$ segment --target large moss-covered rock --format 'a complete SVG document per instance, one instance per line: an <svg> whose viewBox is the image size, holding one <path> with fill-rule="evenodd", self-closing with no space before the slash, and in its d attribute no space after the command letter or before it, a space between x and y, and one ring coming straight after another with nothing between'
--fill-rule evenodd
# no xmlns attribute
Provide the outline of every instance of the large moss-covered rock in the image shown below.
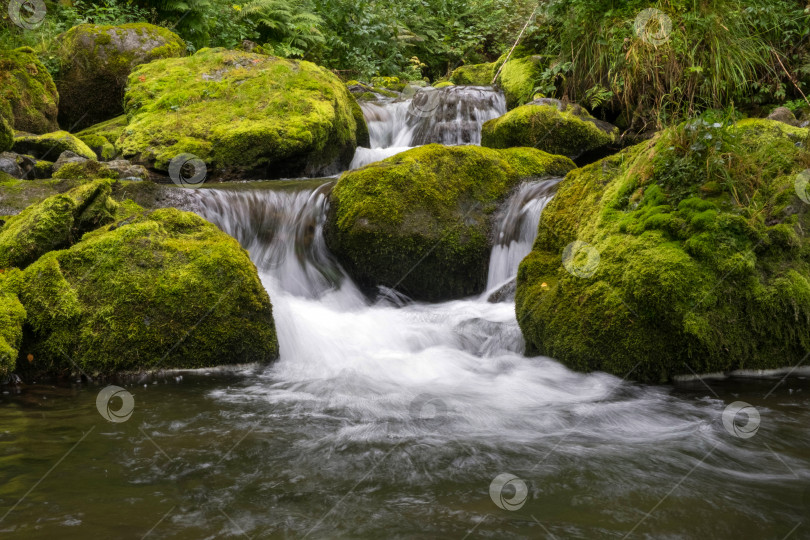
<svg viewBox="0 0 810 540"><path fill-rule="evenodd" d="M760 119L728 127L699 120L658 134L654 139L569 174L542 215L537 240L518 270L516 313L530 352L546 354L577 370L600 370L634 379L659 382L675 375L795 366L810 349L810 210L807 187L810 176L810 131Z"/></svg>
<svg viewBox="0 0 810 540"><path fill-rule="evenodd" d="M82 371L92 373L165 368L193 368L247 362L266 362L278 357L278 346L270 300L247 253L239 246L238 242L195 214L169 209L136 215L116 224L85 235L82 241L66 250L49 252L24 271L16 292L27 312L23 351L33 354L33 361L25 367L38 372Z"/></svg>
<svg viewBox="0 0 810 540"><path fill-rule="evenodd" d="M608 123L595 119L581 106L574 104L566 104L554 99L543 98L513 109L501 117L487 121L482 128L482 145L494 148L505 148L517 146L534 147L551 153L576 157L586 152L598 149L617 142L619 134L618 128Z"/></svg>
<svg viewBox="0 0 810 540"><path fill-rule="evenodd" d="M115 143L120 137L124 130L128 122L127 115L122 115L92 126L78 132L75 136L87 145L90 149L94 151L98 159L105 161L113 160L119 153Z"/></svg>
<svg viewBox="0 0 810 540"><path fill-rule="evenodd" d="M20 134L14 138L13 149L15 153L31 155L39 159L54 161L66 150L88 159L95 159L96 153L83 142L75 136L65 131L57 131L40 135Z"/></svg>
<svg viewBox="0 0 810 540"><path fill-rule="evenodd" d="M511 59L503 65L497 83L503 91L507 102L507 108L511 109L531 101L536 84L542 73L541 56L534 55L521 58Z"/></svg>
<svg viewBox="0 0 810 540"><path fill-rule="evenodd" d="M269 178L313 176L335 173L346 168L352 159L361 128L355 114L352 97L338 78L326 69L304 61L296 61L245 52L203 48L191 57L156 61L139 67L130 77L126 95L126 106L130 121L118 142L124 157L159 171L167 171L172 159L182 154L193 154L207 163L209 176L219 177L231 175Z"/></svg>
<svg viewBox="0 0 810 540"><path fill-rule="evenodd" d="M117 204L110 198L112 181L108 180L97 180L77 187L65 193L52 196L39 203L30 206L17 215L10 217L0 230L0 269L11 267L26 267L46 252L67 247L84 233L113 220Z"/></svg>
<svg viewBox="0 0 810 540"><path fill-rule="evenodd" d="M22 328L26 316L26 312L16 295L3 286L7 278L0 274L0 378L4 377L14 369L23 333Z"/></svg>
<svg viewBox="0 0 810 540"><path fill-rule="evenodd" d="M136 66L158 59L182 56L185 50L185 45L182 39L168 29L145 23L131 23L115 26L87 24L76 26L60 36L60 69L57 85L60 97L59 122L64 128L75 131L123 114L123 96L128 76Z"/></svg>
<svg viewBox="0 0 810 540"><path fill-rule="evenodd" d="M342 175L331 193L332 202L326 230L327 243L352 276L364 286L382 285L395 288L415 298L433 301L479 293L484 287L491 244L490 237L492 213L522 178L564 174L575 167L569 159L528 148L497 150L472 146L448 147L432 144L417 148Z"/></svg>
<svg viewBox="0 0 810 540"><path fill-rule="evenodd" d="M474 64L464 65L457 68L451 73L450 81L457 85L464 85L487 86L491 85L496 69L494 63L487 63L483 64Z"/></svg>
<svg viewBox="0 0 810 540"><path fill-rule="evenodd" d="M58 130L57 117L59 98L56 87L50 75L33 50L27 46L17 49L0 51L0 114L12 129L33 133L44 133Z"/></svg>

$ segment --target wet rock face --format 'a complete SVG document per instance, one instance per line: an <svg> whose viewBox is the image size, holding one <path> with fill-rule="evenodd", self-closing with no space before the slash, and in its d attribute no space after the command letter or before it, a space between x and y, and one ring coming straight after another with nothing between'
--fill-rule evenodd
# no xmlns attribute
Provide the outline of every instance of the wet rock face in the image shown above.
<svg viewBox="0 0 810 540"><path fill-rule="evenodd" d="M137 66L157 59L181 56L186 51L182 38L167 29L144 23L133 23L116 26L85 24L73 28L60 36L62 47L60 51L60 74L57 85L61 99L59 110L59 123L65 129L76 131L123 114L123 97L128 75Z"/></svg>

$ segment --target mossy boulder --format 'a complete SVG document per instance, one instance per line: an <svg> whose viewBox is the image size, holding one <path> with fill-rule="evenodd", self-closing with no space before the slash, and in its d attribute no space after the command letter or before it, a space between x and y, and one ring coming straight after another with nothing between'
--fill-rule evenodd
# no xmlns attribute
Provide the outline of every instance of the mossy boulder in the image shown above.
<svg viewBox="0 0 810 540"><path fill-rule="evenodd" d="M327 243L351 275L364 287L382 285L395 288L416 299L434 301L480 293L485 285L491 242L491 218L499 205L524 177L561 176L575 167L569 159L528 148L496 150L474 146L448 147L432 144L404 152L382 161L343 174L332 191L331 204L326 230Z"/></svg>
<svg viewBox="0 0 810 540"><path fill-rule="evenodd" d="M58 130L57 115L60 100L56 87L46 68L39 60L33 49L26 47L0 51L0 114L12 129L38 134Z"/></svg>
<svg viewBox="0 0 810 540"><path fill-rule="evenodd" d="M348 167L363 130L361 119L357 117L352 96L336 76L327 70L309 62L289 60L264 55L218 49L202 49L194 55L186 58L161 60L140 66L130 77L126 95L126 107L130 121L118 142L124 157L159 171L167 171L171 160L181 154L193 154L205 162L212 178L228 176L274 178L333 174Z"/></svg>
<svg viewBox="0 0 810 540"><path fill-rule="evenodd" d="M88 159L95 159L96 153L83 142L75 136L65 131L57 131L40 135L28 134L19 134L14 138L13 151L20 154L27 154L37 158L55 161L66 150Z"/></svg>
<svg viewBox="0 0 810 540"><path fill-rule="evenodd" d="M0 377L5 377L14 369L23 335L23 325L26 315L26 311L15 294L9 291L4 287L5 277L0 274Z"/></svg>
<svg viewBox="0 0 810 540"><path fill-rule="evenodd" d="M810 180L810 131L771 121L749 121L730 126L699 120L658 134L654 139L568 174L542 215L533 251L521 262L517 279L516 314L530 352L554 357L573 369L588 371L599 370L632 379L653 382L668 381L672 376L793 366L803 359L810 348L810 209L807 187Z"/></svg>
<svg viewBox="0 0 810 540"><path fill-rule="evenodd" d="M4 152L11 149L13 145L14 132L7 120L0 114L0 152Z"/></svg>
<svg viewBox="0 0 810 540"><path fill-rule="evenodd" d="M91 374L166 368L196 368L227 364L271 361L279 356L271 302L246 251L239 246L238 242L195 214L172 209L137 214L124 221L85 235L82 241L65 250L49 252L24 271L16 292L27 313L23 352L33 354L33 361L25 369L42 373L76 372L77 368Z"/></svg>
<svg viewBox="0 0 810 540"><path fill-rule="evenodd" d="M10 217L0 230L0 269L12 267L26 267L47 252L67 247L87 232L112 221L118 204L110 198L112 181L108 180L97 180L77 187L63 194L57 194L27 208L17 215Z"/></svg>
<svg viewBox="0 0 810 540"><path fill-rule="evenodd" d="M498 118L487 121L482 128L482 145L494 148L506 148L518 146L539 148L550 153L564 155L574 158L586 152L614 144L618 141L619 131L617 127L594 118L582 106L544 98L516 108Z"/></svg>
<svg viewBox="0 0 810 540"><path fill-rule="evenodd" d="M534 55L510 60L504 64L499 74L497 83L504 93L508 109L512 109L531 101L537 81L541 76L543 69L541 64L542 56Z"/></svg>
<svg viewBox="0 0 810 540"><path fill-rule="evenodd" d="M453 82L449 81L441 81L434 84L433 87L437 89L443 88L456 85Z"/></svg>
<svg viewBox="0 0 810 540"><path fill-rule="evenodd" d="M461 85L488 86L492 84L492 80L495 75L494 63L485 63L483 64L475 64L463 65L457 68L451 73L450 80L453 84Z"/></svg>
<svg viewBox="0 0 810 540"><path fill-rule="evenodd" d="M63 127L72 131L81 129L123 114L123 98L128 76L136 66L159 59L181 56L185 51L185 44L179 36L165 28L145 23L130 23L116 26L84 24L72 28L60 36L60 69L57 85L61 100L59 110L59 122Z"/></svg>
<svg viewBox="0 0 810 540"><path fill-rule="evenodd" d="M106 161L112 160L120 154L116 146L116 142L120 137L126 127L128 120L126 115L122 115L89 127L75 134L75 136L83 142L91 149L95 152L96 156L99 160Z"/></svg>

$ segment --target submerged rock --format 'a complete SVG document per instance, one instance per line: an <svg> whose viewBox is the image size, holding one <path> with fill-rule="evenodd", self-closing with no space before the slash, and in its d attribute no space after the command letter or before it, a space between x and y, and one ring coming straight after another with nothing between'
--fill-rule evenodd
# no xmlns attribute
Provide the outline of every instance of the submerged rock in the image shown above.
<svg viewBox="0 0 810 540"><path fill-rule="evenodd" d="M23 268L32 263L46 252L67 247L84 233L104 224L113 221L117 203L110 198L111 188L111 180L99 180L75 188L65 193L52 196L39 203L29 206L19 214L11 217L0 230L0 268L18 267Z"/></svg>
<svg viewBox="0 0 810 540"><path fill-rule="evenodd" d="M123 98L128 76L136 66L158 59L182 56L185 51L185 45L182 39L168 29L145 23L129 23L116 26L84 24L72 28L60 36L60 75L57 82L60 98L59 119L61 126L74 131L123 114Z"/></svg>
<svg viewBox="0 0 810 540"><path fill-rule="evenodd" d="M382 285L396 289L415 299L432 301L465 296L481 292L484 288L491 243L492 218L499 204L524 177L561 176L575 167L569 159L528 148L497 150L472 146L448 147L432 144L405 152L342 175L330 195L332 201L325 233L328 245L349 272L360 284L370 287Z"/></svg>
<svg viewBox="0 0 810 540"><path fill-rule="evenodd" d="M88 159L93 159L97 156L90 148L75 136L65 131L57 131L55 132L38 135L30 134L18 134L14 140L13 150L18 153L31 155L39 159L45 159L56 160L64 151L69 151Z"/></svg>
<svg viewBox="0 0 810 540"><path fill-rule="evenodd" d="M90 374L162 368L194 368L246 362L265 362L278 358L278 345L270 300L246 251L235 240L196 215L169 208L131 216L122 222L91 232L69 249L50 252L24 270L14 289L26 311L27 332L21 350L33 356L33 362L18 366L18 370L49 373L72 372L80 369Z"/></svg>
<svg viewBox="0 0 810 540"><path fill-rule="evenodd" d="M739 369L765 369L796 365L810 349L810 199L807 188L810 180L810 132L773 121L745 121L729 128L699 120L660 133L652 140L627 149L617 155L569 173L542 214L538 236L531 253L520 263L515 310L530 352L552 356L572 368L585 371L600 370L637 380L660 382L681 374L720 372Z"/></svg>
<svg viewBox="0 0 810 540"><path fill-rule="evenodd" d="M159 171L168 171L170 162L181 154L194 155L205 162L210 176L219 178L230 176L269 178L316 176L336 173L348 167L365 126L354 100L342 82L328 70L308 62L289 60L259 54L219 49L202 49L190 57L157 61L141 66L130 76L125 99L130 121L118 142L125 158Z"/></svg>
<svg viewBox="0 0 810 540"><path fill-rule="evenodd" d="M575 158L586 152L598 149L617 142L619 134L618 128L606 122L595 119L581 106L574 104L567 104L555 99L542 98L512 110L500 117L486 122L482 129L482 145L494 148L525 147L534 147L551 153L569 156Z"/></svg>
<svg viewBox="0 0 810 540"><path fill-rule="evenodd" d="M36 53L29 46L16 49L0 51L0 117L4 118L9 128L37 134L58 130L57 115L59 100L56 86L44 65L40 62ZM2 150L2 137L0 135L0 150Z"/></svg>

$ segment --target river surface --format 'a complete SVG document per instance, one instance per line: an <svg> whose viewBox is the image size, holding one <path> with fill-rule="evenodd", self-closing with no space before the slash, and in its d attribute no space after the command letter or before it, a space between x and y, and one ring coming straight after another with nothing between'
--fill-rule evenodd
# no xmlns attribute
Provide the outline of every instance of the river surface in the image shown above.
<svg viewBox="0 0 810 540"><path fill-rule="evenodd" d="M560 179L543 179L521 185L498 213L487 290L481 296L435 304L416 303L385 288L370 298L359 291L327 250L322 234L330 182L285 183L269 190L266 183L195 191L200 213L237 239L248 249L272 298L282 357L275 363L97 381L3 387L0 396L0 535L5 538L349 538L353 539L524 538L810 539L810 373L801 369L761 376L686 381L673 386L644 386L605 373L574 373L551 358L525 356L508 284L532 244L540 214ZM728 410L740 401L752 406L729 421ZM125 390L110 399L101 391L113 382ZM240 361L224 355L223 364Z"/></svg>

